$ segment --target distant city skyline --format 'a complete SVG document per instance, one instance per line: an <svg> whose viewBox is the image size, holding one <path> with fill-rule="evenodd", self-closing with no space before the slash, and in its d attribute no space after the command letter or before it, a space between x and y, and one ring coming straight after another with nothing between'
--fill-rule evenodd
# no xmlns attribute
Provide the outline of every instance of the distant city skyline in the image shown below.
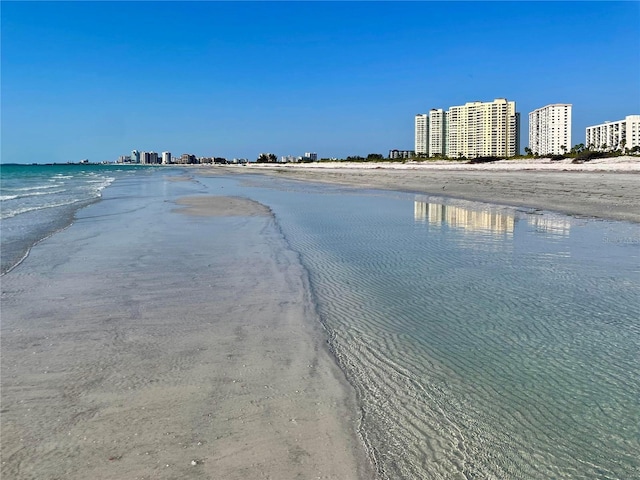
<svg viewBox="0 0 640 480"><path fill-rule="evenodd" d="M504 98L515 101L522 116L520 153L528 143L528 114L544 105L564 103L573 105L571 142L584 143L586 128L640 113L640 59L637 49L640 38L640 2L606 2L3 2L1 19L2 53L2 163L17 163L115 160L135 146L142 151L190 152L198 156L254 159L262 152L273 152L279 157L314 151L320 159L414 149L414 115L447 106Z"/></svg>

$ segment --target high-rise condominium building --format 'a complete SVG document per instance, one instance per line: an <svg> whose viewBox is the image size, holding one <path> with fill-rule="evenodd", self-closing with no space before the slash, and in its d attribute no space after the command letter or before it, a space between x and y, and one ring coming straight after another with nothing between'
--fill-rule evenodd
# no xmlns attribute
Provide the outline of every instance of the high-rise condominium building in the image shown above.
<svg viewBox="0 0 640 480"><path fill-rule="evenodd" d="M533 111L529 113L529 147L531 151L539 155L559 155L571 150L571 122L572 104L551 104Z"/></svg>
<svg viewBox="0 0 640 480"><path fill-rule="evenodd" d="M417 114L415 117L415 153L418 154L429 155L429 118L427 114Z"/></svg>
<svg viewBox="0 0 640 480"><path fill-rule="evenodd" d="M167 151L163 151L165 152L162 152L162 164L170 164L171 162L171 153Z"/></svg>
<svg viewBox="0 0 640 480"><path fill-rule="evenodd" d="M640 115L629 115L623 120L611 122L606 122L600 125L592 126L586 128L586 146L591 149L606 151L620 149L625 151L640 145Z"/></svg>
<svg viewBox="0 0 640 480"><path fill-rule="evenodd" d="M462 157L473 158L483 156L509 157L519 153L519 115L516 111L515 102L500 98L490 102L469 102L462 106L451 106L447 112L446 133L446 154L450 157Z"/></svg>
<svg viewBox="0 0 640 480"><path fill-rule="evenodd" d="M441 109L431 109L429 115L429 131L428 154L430 157L437 156L441 156L445 154L446 138L446 113Z"/></svg>

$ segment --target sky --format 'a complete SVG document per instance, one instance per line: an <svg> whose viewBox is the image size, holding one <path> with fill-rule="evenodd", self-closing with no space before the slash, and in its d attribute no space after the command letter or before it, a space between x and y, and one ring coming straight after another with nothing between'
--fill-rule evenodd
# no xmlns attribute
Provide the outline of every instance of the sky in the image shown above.
<svg viewBox="0 0 640 480"><path fill-rule="evenodd" d="M522 118L521 150L528 145L528 112L552 103L573 103L572 145L585 142L585 127L640 113L640 2L499 2L363 2L204 2L17 2L1 1L1 163L112 161L134 150L255 159L262 152L297 156L312 151L325 158L414 149L414 115L471 101L514 100Z"/></svg>

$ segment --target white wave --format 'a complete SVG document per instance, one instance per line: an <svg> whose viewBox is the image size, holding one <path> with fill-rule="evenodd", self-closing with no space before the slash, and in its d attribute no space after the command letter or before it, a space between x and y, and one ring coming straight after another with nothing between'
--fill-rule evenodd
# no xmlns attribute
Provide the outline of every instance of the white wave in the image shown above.
<svg viewBox="0 0 640 480"><path fill-rule="evenodd" d="M0 214L0 219L5 219L15 217L15 216L33 211L59 207L69 205L83 201L82 199L73 199L68 201L48 204L34 206L32 207L26 207L14 210L7 211L3 211L1 215Z"/></svg>
<svg viewBox="0 0 640 480"><path fill-rule="evenodd" d="M63 189L61 190L57 190L53 191L49 190L45 191L33 191L29 193L25 193L21 194L0 196L0 200L10 200L14 199L31 197L35 196L52 195L67 192Z"/></svg>
<svg viewBox="0 0 640 480"><path fill-rule="evenodd" d="M49 189L63 186L63 184L55 184L51 185L42 185L27 187L16 188L12 188L11 190L16 191L27 191L38 190Z"/></svg>
<svg viewBox="0 0 640 480"><path fill-rule="evenodd" d="M90 189L95 195L100 196L102 191L112 183L115 179L115 177L106 177L99 181L92 181L86 182L91 184Z"/></svg>

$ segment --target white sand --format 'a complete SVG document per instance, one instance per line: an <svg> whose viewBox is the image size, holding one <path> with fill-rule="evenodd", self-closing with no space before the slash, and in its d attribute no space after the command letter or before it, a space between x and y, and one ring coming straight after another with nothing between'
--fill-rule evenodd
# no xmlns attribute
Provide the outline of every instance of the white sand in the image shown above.
<svg viewBox="0 0 640 480"><path fill-rule="evenodd" d="M365 170L376 169L399 170L419 170L484 171L579 171L592 172L596 171L611 172L640 172L640 156L622 156L618 157L595 159L587 162L575 163L569 158L561 160L553 160L544 158L503 160L481 164L471 164L466 161L449 161L437 160L416 162L412 161L402 162L325 162L290 164L261 164L253 163L248 165L253 168L263 168L274 167L304 169L348 169Z"/></svg>

